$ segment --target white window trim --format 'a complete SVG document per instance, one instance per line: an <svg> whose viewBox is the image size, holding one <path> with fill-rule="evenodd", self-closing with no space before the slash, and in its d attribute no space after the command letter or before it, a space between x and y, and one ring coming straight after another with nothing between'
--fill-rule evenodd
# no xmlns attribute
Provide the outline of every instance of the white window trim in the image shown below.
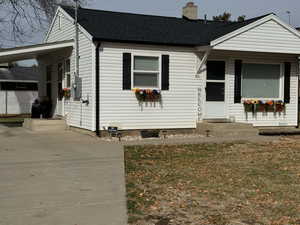
<svg viewBox="0 0 300 225"><path fill-rule="evenodd" d="M252 62L243 61L243 64L257 64L274 65L279 65L280 67L280 71L279 88L279 98L265 98L261 97L257 98L253 97L254 98L246 98L242 96L242 101L246 100L250 100L254 99L266 101L271 100L284 100L284 64L282 63L278 63L262 62L258 62L250 61ZM241 95L243 90L242 81L241 83ZM241 82L243 79L243 72L241 75Z"/></svg>
<svg viewBox="0 0 300 225"><path fill-rule="evenodd" d="M210 83L225 83L225 80L208 80L205 82Z"/></svg>
<svg viewBox="0 0 300 225"><path fill-rule="evenodd" d="M70 58L68 58L64 60L63 64L63 68L64 82L63 81L64 88L71 88L72 85L71 84L72 83L71 78L71 62ZM68 72L66 72L66 64L69 59L70 63L70 71ZM67 82L67 78L68 74L70 76L70 86L68 86Z"/></svg>
<svg viewBox="0 0 300 225"><path fill-rule="evenodd" d="M162 56L159 54L132 54L131 63L131 84L131 89L137 88L144 89L157 89L161 90L161 82L162 70L161 66ZM157 71L134 70L134 58L136 57L154 57L158 58L158 62L159 70ZM134 73L150 73L148 74L158 73L158 86L156 87L139 86L135 87L134 84Z"/></svg>

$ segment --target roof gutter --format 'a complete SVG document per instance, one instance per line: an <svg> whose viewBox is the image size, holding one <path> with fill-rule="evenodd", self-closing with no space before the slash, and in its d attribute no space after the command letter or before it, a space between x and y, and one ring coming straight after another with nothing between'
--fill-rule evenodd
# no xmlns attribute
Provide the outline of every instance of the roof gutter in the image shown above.
<svg viewBox="0 0 300 225"><path fill-rule="evenodd" d="M212 47L214 46L208 45L204 46L198 46L197 45L196 50L199 51L203 52L210 51L214 48Z"/></svg>
<svg viewBox="0 0 300 225"><path fill-rule="evenodd" d="M96 69L95 77L96 75L95 80L96 83L95 88L95 114L96 112L95 121L95 131L97 136L99 137L101 136L100 129L100 52L101 42L97 42L99 43L96 43L96 48L95 50L96 58L95 71Z"/></svg>
<svg viewBox="0 0 300 225"><path fill-rule="evenodd" d="M133 44L150 45L168 46L185 47L189 47L193 48L193 47L197 46L197 44L193 44L177 43L166 43L151 41L145 41L139 40L141 41L135 40L123 40L117 39L101 38L97 38L93 37L93 42L99 42L97 41L105 42L122 43L129 44Z"/></svg>

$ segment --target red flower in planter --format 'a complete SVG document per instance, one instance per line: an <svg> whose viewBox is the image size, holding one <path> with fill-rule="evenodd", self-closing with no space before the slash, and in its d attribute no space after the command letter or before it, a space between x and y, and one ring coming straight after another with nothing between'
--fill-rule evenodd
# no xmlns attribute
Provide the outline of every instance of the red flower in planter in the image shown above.
<svg viewBox="0 0 300 225"><path fill-rule="evenodd" d="M136 98L140 101L156 101L160 100L161 96L161 94L160 90L153 89L155 90L147 89L137 89L139 88L132 90L135 92Z"/></svg>
<svg viewBox="0 0 300 225"><path fill-rule="evenodd" d="M275 106L276 112L283 112L285 108L284 102L281 100L275 102Z"/></svg>
<svg viewBox="0 0 300 225"><path fill-rule="evenodd" d="M67 98L70 98L71 96L71 89L69 88L64 88L63 91L63 96Z"/></svg>

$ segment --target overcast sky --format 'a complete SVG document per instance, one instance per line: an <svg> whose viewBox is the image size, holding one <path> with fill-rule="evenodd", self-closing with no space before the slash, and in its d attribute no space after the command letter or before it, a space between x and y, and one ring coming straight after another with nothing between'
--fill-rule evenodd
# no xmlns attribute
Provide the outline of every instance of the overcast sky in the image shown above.
<svg viewBox="0 0 300 225"><path fill-rule="evenodd" d="M195 4L197 4L199 9L199 18L203 18L206 13L210 20L212 16L221 14L226 11L232 13L232 19L236 19L239 15L246 15L246 18L251 18L273 12L286 22L289 22L287 11L291 11L291 24L295 27L300 27L300 0L247 0L249 1L241 0L194 0ZM182 15L182 8L189 0L114 0L85 0L89 3L85 7L112 11L129 12L134 13L155 15L181 17ZM34 34L32 38L25 43L7 43L8 47L12 47L15 45L25 45L41 42L44 35L44 33Z"/></svg>
<svg viewBox="0 0 300 225"><path fill-rule="evenodd" d="M300 26L300 0L228 0L193 0L198 5L200 18L203 18L205 13L210 18L215 15L221 14L225 11L232 13L234 19L240 15L245 15L249 18L258 16L273 12L283 19L287 22L288 18L287 11L291 11L291 21L293 26ZM90 0L89 8L94 8L113 11L118 11L148 14L180 17L182 7L189 1L185 0L108 0Z"/></svg>
<svg viewBox="0 0 300 225"><path fill-rule="evenodd" d="M289 19L287 11L290 11L291 19L291 25L295 27L300 27L300 0L226 0L194 0L195 4L197 4L199 9L199 18L204 18L205 13L210 20L212 16L221 14L226 11L232 13L232 19L236 19L239 15L246 15L246 18L251 18L273 12L277 14L283 20L288 23ZM155 15L181 17L182 15L182 8L189 0L87 0L89 4L84 7L88 8L92 8L104 10L126 12ZM32 44L32 42L41 42L44 35L45 34L42 33L36 34L30 40L30 42L24 43L8 43L9 47L16 45Z"/></svg>

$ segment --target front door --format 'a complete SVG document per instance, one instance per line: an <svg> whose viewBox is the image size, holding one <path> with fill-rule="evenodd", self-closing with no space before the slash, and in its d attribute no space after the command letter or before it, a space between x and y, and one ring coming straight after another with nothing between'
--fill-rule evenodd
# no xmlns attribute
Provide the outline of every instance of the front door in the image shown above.
<svg viewBox="0 0 300 225"><path fill-rule="evenodd" d="M206 92L205 115L205 119L224 119L225 117L225 65L225 61L207 61L207 69Z"/></svg>

